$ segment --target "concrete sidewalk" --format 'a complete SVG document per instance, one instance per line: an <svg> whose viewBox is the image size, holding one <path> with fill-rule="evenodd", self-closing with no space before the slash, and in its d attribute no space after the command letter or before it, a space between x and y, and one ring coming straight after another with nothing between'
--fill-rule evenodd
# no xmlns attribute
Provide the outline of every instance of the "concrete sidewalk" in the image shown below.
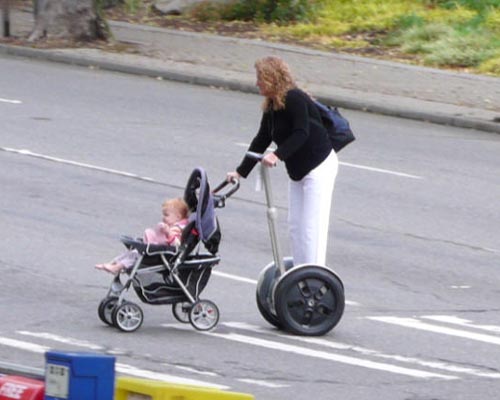
<svg viewBox="0 0 500 400"><path fill-rule="evenodd" d="M400 117L500 133L500 78L452 72L360 57L313 50L301 47L267 42L172 30L119 22L110 22L111 28L117 41L130 44L136 49L136 53L116 53L95 49L38 49L0 44L0 54L31 57L86 66L90 65L105 69L198 84L220 87L256 93L253 63L257 58L267 55L278 55L289 63L301 86L325 102L349 109L362 110ZM11 31L14 36L27 37L33 26L33 18L30 10L11 12Z"/></svg>

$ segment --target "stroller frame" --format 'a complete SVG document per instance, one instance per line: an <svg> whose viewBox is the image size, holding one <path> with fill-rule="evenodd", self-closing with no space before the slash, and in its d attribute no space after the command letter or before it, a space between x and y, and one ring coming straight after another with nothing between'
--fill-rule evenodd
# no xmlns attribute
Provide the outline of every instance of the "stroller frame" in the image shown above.
<svg viewBox="0 0 500 400"><path fill-rule="evenodd" d="M140 306L126 299L127 292L132 287L139 298L143 303L154 305L172 304L173 315L180 323L190 323L197 330L204 331L212 329L217 325L219 318L219 309L213 301L200 299L200 295L208 282L213 267L221 261L217 254L220 237L220 229L213 209L225 207L225 200L239 189L239 181L223 182L210 194L205 172L200 168L196 168L189 178L184 197L192 213L182 235L181 244L178 249L169 246L144 243L141 239L135 239L129 236L121 236L120 241L130 250L136 250L140 255L132 267L115 276L107 292L98 307L98 317L105 323L126 332L133 332L142 325L144 317ZM229 184L233 185L224 193L217 193ZM202 243L207 250L202 252Z"/></svg>

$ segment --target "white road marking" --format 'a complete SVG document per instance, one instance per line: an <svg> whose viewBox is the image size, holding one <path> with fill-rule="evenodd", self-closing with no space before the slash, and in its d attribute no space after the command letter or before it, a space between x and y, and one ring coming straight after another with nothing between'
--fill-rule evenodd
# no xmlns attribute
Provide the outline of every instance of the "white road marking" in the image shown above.
<svg viewBox="0 0 500 400"><path fill-rule="evenodd" d="M416 358L392 354L386 354L379 351L339 342L329 340L321 338L303 337L299 336L285 335L264 329L260 327L238 322L230 322L222 324L232 328L252 331L258 333L270 334L291 340L300 341L311 344L318 345L335 349L355 352L367 356L381 358L403 363L415 364L420 367L424 367L442 370L453 373L462 373L482 377L493 378L497 379L500 378L500 373L487 372L476 369L448 363L424 360Z"/></svg>
<svg viewBox="0 0 500 400"><path fill-rule="evenodd" d="M0 337L0 345L12 347L22 350L24 350L36 353L44 353L50 350L50 347L22 341L17 340L3 337Z"/></svg>
<svg viewBox="0 0 500 400"><path fill-rule="evenodd" d="M0 98L0 102L14 104L22 104L22 101L18 100L9 99L1 98Z"/></svg>
<svg viewBox="0 0 500 400"><path fill-rule="evenodd" d="M415 369L406 368L384 363L374 362L369 360L347 356L316 350L264 339L260 339L255 337L233 333L227 333L227 334L211 332L203 332L203 334L218 338L269 349L274 351L278 351L330 361L342 363L360 367L409 376L413 377L426 379L433 378L448 380L459 379L455 376L439 374Z"/></svg>
<svg viewBox="0 0 500 400"><path fill-rule="evenodd" d="M496 333L500 333L500 326L490 325L474 325L472 321L453 316L437 315L432 316L423 316L420 318L426 319L453 324L470 328L476 329L483 330Z"/></svg>
<svg viewBox="0 0 500 400"><path fill-rule="evenodd" d="M64 337L57 335L49 333L41 332L17 331L19 334L33 337L55 341L62 343L80 347L89 348L87 349L98 351L103 351L104 349L102 346L96 345L86 341Z"/></svg>
<svg viewBox="0 0 500 400"><path fill-rule="evenodd" d="M402 177L406 178L417 179L423 179L423 177L405 173L390 170L373 167L343 162L339 162L340 165L342 165L354 168L368 170L368 171L384 173Z"/></svg>
<svg viewBox="0 0 500 400"><path fill-rule="evenodd" d="M235 275L222 272L218 271L213 271L212 274L228 279L256 285L257 284L257 280L252 279Z"/></svg>
<svg viewBox="0 0 500 400"><path fill-rule="evenodd" d="M500 337L493 336L477 333L439 326L426 323L413 318L408 318L394 317L388 316L390 317L365 317L368 319L378 321L410 328L453 336L469 339L491 344L500 345Z"/></svg>
<svg viewBox="0 0 500 400"><path fill-rule="evenodd" d="M135 174L113 169L101 167L85 163L78 162L61 158L49 156L42 154L32 152L26 149L16 149L4 147L0 147L0 150L7 152L14 153L18 154L60 163L99 171L132 178L150 182L158 182L151 178L140 176Z"/></svg>
<svg viewBox="0 0 500 400"><path fill-rule="evenodd" d="M185 366L180 366L164 363L163 365L170 367L172 367L191 373L208 376L213 377L219 377L219 375L213 372L205 371Z"/></svg>
<svg viewBox="0 0 500 400"><path fill-rule="evenodd" d="M238 379L238 381L246 383L254 384L260 386L271 388L281 388L288 387L291 385L279 384L275 383L261 380L249 379Z"/></svg>
<svg viewBox="0 0 500 400"><path fill-rule="evenodd" d="M224 390L230 389L228 386L220 385L206 382L192 379L184 378L176 376L140 369L126 364L116 363L115 367L116 371L121 373L125 375L131 375L148 379L156 380L171 383L177 384L199 386Z"/></svg>
<svg viewBox="0 0 500 400"><path fill-rule="evenodd" d="M393 175L402 177L406 178L417 179L424 179L423 177L415 175L384 169L373 167L362 165L343 162L339 162L339 164L345 166L353 168L368 170L368 171L381 173ZM249 143L236 142L236 146L248 148L249 147ZM266 151L271 151L275 150L274 148L270 148Z"/></svg>
<svg viewBox="0 0 500 400"><path fill-rule="evenodd" d="M144 378L172 383L207 387L225 390L230 388L228 386L220 385L202 381L175 376L137 368L126 364L116 363L115 368L116 371L126 375L131 375ZM51 350L50 347L3 337L0 337L0 345L12 347L22 350L38 353L45 353ZM88 342L75 339L63 338L59 336L46 333L42 333L37 337L48 339L67 344L71 344L80 347L89 348L94 350L99 346L91 344ZM23 332L35 337L35 334L24 331Z"/></svg>

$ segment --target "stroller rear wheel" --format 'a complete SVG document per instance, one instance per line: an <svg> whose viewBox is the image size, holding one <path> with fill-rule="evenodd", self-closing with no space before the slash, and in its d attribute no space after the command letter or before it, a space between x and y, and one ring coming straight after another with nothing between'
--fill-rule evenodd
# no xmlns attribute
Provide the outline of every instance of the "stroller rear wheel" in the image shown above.
<svg viewBox="0 0 500 400"><path fill-rule="evenodd" d="M102 322L103 322L108 325L112 326L113 324L112 317L112 313L118 299L117 297L107 297L103 299L99 305L98 310L98 315Z"/></svg>
<svg viewBox="0 0 500 400"><path fill-rule="evenodd" d="M132 332L138 329L142 325L143 319L143 313L141 308L137 304L130 302L123 302L122 304L116 307L113 311L112 315L113 325L119 329L125 332Z"/></svg>
<svg viewBox="0 0 500 400"><path fill-rule="evenodd" d="M172 311L174 316L179 322L184 323L188 323L190 322L189 315L191 308L191 303L187 302L177 302L172 305Z"/></svg>
<svg viewBox="0 0 500 400"><path fill-rule="evenodd" d="M189 320L192 326L196 329L200 331L207 331L213 329L217 325L219 318L219 310L215 303L211 301L207 300L197 300L192 306L189 312Z"/></svg>

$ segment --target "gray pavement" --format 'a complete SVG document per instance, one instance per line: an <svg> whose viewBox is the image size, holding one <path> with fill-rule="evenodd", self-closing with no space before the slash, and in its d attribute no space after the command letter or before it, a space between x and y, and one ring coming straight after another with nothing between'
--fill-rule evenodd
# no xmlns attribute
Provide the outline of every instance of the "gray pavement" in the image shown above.
<svg viewBox="0 0 500 400"><path fill-rule="evenodd" d="M134 53L119 53L89 48L67 49L38 49L0 43L0 53L68 63L160 78L256 93L253 63L257 58L267 55L278 55L289 63L301 86L323 101L345 108L486 131L500 133L500 78L448 71L335 53L308 49L303 47L265 42L260 40L225 37L209 34L187 32L119 22L109 22L116 41L133 45ZM33 16L29 10L11 12L11 31L14 36L27 37L33 26Z"/></svg>

